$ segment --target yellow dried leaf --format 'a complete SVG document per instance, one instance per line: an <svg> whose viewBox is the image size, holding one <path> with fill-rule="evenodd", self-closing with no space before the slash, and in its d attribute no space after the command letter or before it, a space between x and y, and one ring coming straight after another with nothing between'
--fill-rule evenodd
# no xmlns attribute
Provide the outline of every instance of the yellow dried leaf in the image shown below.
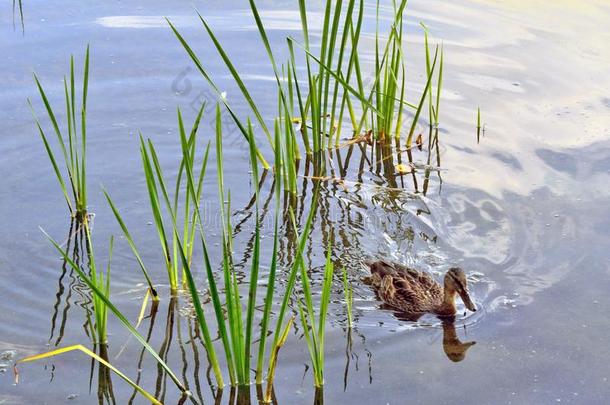
<svg viewBox="0 0 610 405"><path fill-rule="evenodd" d="M412 168L408 165L402 164L397 164L395 167L396 171L401 175L410 173L412 172Z"/></svg>

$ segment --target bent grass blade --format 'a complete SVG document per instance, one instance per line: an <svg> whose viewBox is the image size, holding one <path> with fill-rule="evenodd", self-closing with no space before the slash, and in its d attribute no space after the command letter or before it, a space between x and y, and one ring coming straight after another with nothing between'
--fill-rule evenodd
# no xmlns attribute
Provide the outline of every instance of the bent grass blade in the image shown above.
<svg viewBox="0 0 610 405"><path fill-rule="evenodd" d="M15 379L16 385L19 381L19 374L17 369L17 365L23 363L35 361L55 356L74 351L80 351L105 366L116 374L153 404L158 405L162 405L162 403L119 370L110 363L92 351L82 345L78 344L77 345L69 346L44 353L30 356L21 359L16 362L14 367Z"/></svg>

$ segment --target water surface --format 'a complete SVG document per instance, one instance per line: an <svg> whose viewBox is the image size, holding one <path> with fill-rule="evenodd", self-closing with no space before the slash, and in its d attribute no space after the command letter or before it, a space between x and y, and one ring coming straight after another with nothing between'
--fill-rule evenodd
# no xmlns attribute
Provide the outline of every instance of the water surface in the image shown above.
<svg viewBox="0 0 610 405"><path fill-rule="evenodd" d="M606 403L610 396L608 298L610 283L610 93L609 7L604 1L566 2L526 1L485 2L410 1L407 11L412 94L421 89L423 66L421 20L445 47L444 93L441 109L442 184L434 174L425 195L408 180L397 184L367 164L362 179L350 173L343 186L329 181L321 190L320 214L310 243L312 278L319 283L324 245L333 240L335 262L346 266L355 291L355 328L347 334L340 279L334 283L328 336L325 402L344 403ZM71 52L81 59L87 42L93 49L89 112L91 211L95 212L94 233L101 252L110 234L121 235L98 187L103 184L112 194L160 284L165 276L139 162L137 131L155 140L165 166L174 167L179 155L175 109L180 104L190 121L199 102L214 98L161 18L168 15L194 44L240 114L249 112L198 24L190 4L168 6L167 2L111 2L86 6L74 1L53 2L24 2L25 34L13 29L11 14L3 13L0 21L3 79L0 88L0 217L4 228L0 236L0 354L0 404L97 402L97 371L89 390L90 362L78 353L22 366L20 385L12 385L11 358L42 352L55 346L90 342L83 327L89 300L86 289L68 272L38 229L39 225L62 242L70 232L66 209L25 101L28 96L41 113L31 73L37 72L56 104L63 98L61 79ZM457 320L456 336L463 342L476 341L459 363L451 360L443 349L443 325L432 316L413 324L381 308L372 291L359 280L366 274L359 264L366 257L387 257L441 275L447 268L458 264L468 272L480 311ZM211 21L267 116L273 115L276 103L265 96L275 85L247 8L238 2L197 2L196 7ZM141 331L151 330L151 345L167 353L169 363L186 380L198 401L213 402L204 350L195 332L186 299L172 304L165 298L155 318L143 321ZM313 403L314 397L305 343L297 329L280 354L275 391L279 403ZM178 393L147 355L139 366L140 348L117 322L111 321L109 354L113 363L132 377L142 370L140 384L163 395L167 403L178 402ZM145 288L126 242L117 243L113 274L113 300L132 321L136 319ZM233 193L233 207L246 207L253 189L245 174L249 169L240 134L227 128L225 177ZM285 35L298 35L299 21L295 3L259 2L272 42L283 49ZM211 168L204 197L210 238L217 232L215 173ZM238 257L247 256L252 227L247 220L237 236ZM121 380L112 377L116 403L127 403L133 394ZM480 143L476 142L476 108L480 106L486 129ZM298 207L308 207L312 182L302 178L305 194ZM370 42L374 26L368 19L362 43ZM209 118L201 130L205 140L213 138ZM264 197L271 191L271 178L262 183ZM266 265L272 246L264 243ZM416 152L415 159L424 162L426 154ZM160 290L166 298L169 289L161 283ZM350 164L360 164L358 153ZM221 401L230 401L227 389ZM235 214L236 222L248 213Z"/></svg>

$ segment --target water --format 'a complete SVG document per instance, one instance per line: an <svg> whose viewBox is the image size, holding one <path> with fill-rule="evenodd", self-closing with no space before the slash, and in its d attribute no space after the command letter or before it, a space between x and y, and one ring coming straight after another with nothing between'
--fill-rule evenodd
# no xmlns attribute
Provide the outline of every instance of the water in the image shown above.
<svg viewBox="0 0 610 405"><path fill-rule="evenodd" d="M322 191L323 214L313 234L312 278L319 283L324 242L333 236L337 263L346 265L355 291L355 329L347 339L340 282L333 286L324 395L326 403L595 403L606 403L610 395L607 309L610 284L610 210L610 127L608 22L610 7L604 2L483 2L411 1L408 6L411 91L420 89L423 73L421 20L430 28L432 39L445 41L444 97L441 105L442 185L434 174L425 197L412 195L413 185L405 181L405 191L390 191L388 179L367 166L360 186L350 175L343 186L330 182ZM36 70L55 103L62 101L61 82L70 52L80 60L87 42L93 47L89 114L91 211L95 212L94 232L102 253L110 234L121 235L98 187L104 184L118 204L158 281L165 277L149 210L137 149L138 130L155 140L164 165L172 167L178 156L175 107L181 104L189 120L195 115L192 106L212 96L160 16L168 15L202 54L213 55L189 4L167 6L166 2L113 2L82 8L67 0L60 4L24 2L25 35L13 30L9 8L0 17L3 83L0 88L2 232L0 236L0 403L89 403L98 400L97 369L89 390L90 362L81 354L72 354L21 366L20 385L13 385L12 360L54 347L90 341L84 333L86 291L69 272L63 274L59 258L38 229L39 225L62 242L67 237L70 221L27 106L27 96L42 114L31 75ZM443 349L443 334L453 334L432 316L415 323L400 321L392 312L381 310L371 290L359 280L365 274L358 264L362 258L383 256L440 274L457 263L469 273L475 300L482 310L457 320L456 334L461 342L477 341L457 363ZM151 345L157 349L167 348L168 363L187 381L196 399L212 403L204 351L193 330L186 300L178 301L176 312L165 298L154 320L144 319L140 331L152 330ZM273 114L274 103L262 95L275 84L247 10L237 3L204 2L195 4L216 28L265 113ZM305 343L299 332L291 334L280 355L275 392L279 403L311 403L314 399ZM142 370L140 383L150 391L165 392L166 403L178 402L176 388L158 375L156 365L147 355L139 366L140 347L116 321L110 321L110 361L132 377ZM131 320L136 320L146 287L126 243L118 240L113 270L113 300ZM247 157L238 133L229 130L225 148L227 183L233 190L233 207L245 207L253 190L245 178ZM285 35L297 35L298 15L292 2L260 2L274 44L281 48ZM248 111L215 54L205 60L241 115ZM127 403L133 392L115 376L111 377L116 403ZM205 207L213 214L216 208L213 168L206 181ZM485 129L480 145L476 143L476 108L480 105ZM250 238L251 226L246 222L235 243L243 247ZM269 263L271 229L266 227L265 262ZM210 120L206 120L204 139L211 139ZM271 180L263 182L263 196L269 194ZM304 204L310 199L311 182L305 179L307 193ZM214 214L207 218L214 238ZM167 297L169 287L160 285L162 296ZM368 22L364 25L369 35L375 27ZM221 401L229 402L227 389Z"/></svg>

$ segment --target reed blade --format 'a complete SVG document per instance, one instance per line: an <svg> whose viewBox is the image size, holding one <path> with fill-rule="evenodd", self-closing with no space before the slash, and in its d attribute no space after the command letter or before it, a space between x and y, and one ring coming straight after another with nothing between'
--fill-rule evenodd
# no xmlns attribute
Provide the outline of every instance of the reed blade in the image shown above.
<svg viewBox="0 0 610 405"><path fill-rule="evenodd" d="M220 90L206 70L199 59L183 37L167 17L166 20L177 38L197 68L224 105L233 120L246 140L248 137L247 130L227 101ZM257 149L257 157L265 169L271 168L265 159L261 152Z"/></svg>
<svg viewBox="0 0 610 405"><path fill-rule="evenodd" d="M438 52L438 48L437 46L434 57L424 90L422 93L419 103L412 122L406 142L407 148L410 148L412 144L412 138L415 131L421 111L427 95L428 95L428 90L430 86L432 79L437 60Z"/></svg>
<svg viewBox="0 0 610 405"><path fill-rule="evenodd" d="M107 191L103 189L103 193L116 219L120 226L127 241L146 280L150 292L154 301L158 301L159 297L157 292L153 285L152 280L131 235L123 219L110 196Z"/></svg>

